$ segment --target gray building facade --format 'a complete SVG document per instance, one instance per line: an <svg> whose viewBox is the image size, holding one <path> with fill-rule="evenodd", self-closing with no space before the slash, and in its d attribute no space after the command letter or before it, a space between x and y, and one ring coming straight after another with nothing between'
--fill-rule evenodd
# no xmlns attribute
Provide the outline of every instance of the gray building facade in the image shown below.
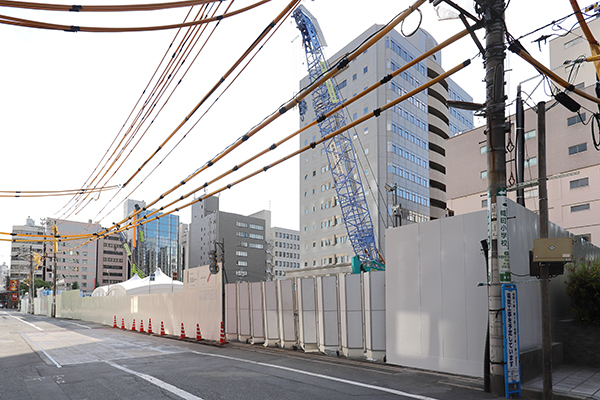
<svg viewBox="0 0 600 400"><path fill-rule="evenodd" d="M264 219L255 217L219 211L219 198L213 196L192 205L192 216L189 235L190 245L190 268L209 264L209 250L215 250L215 243L221 243L224 249L224 267L227 282L243 281L248 282L264 281L267 277L265 229L266 223ZM221 247L217 246L218 261L222 263L223 257Z"/></svg>

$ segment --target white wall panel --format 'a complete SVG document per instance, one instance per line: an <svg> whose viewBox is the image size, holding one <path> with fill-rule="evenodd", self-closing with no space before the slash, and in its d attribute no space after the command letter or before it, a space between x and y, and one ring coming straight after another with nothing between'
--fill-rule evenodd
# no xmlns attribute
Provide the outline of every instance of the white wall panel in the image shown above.
<svg viewBox="0 0 600 400"><path fill-rule="evenodd" d="M251 282L250 285L251 314L251 335L253 344L264 342L264 321L262 282Z"/></svg>
<svg viewBox="0 0 600 400"><path fill-rule="evenodd" d="M265 282L262 282L263 286L264 304L264 316L266 329L265 336L266 339L275 341L279 339L278 303L277 298L277 286L276 281L269 281Z"/></svg>

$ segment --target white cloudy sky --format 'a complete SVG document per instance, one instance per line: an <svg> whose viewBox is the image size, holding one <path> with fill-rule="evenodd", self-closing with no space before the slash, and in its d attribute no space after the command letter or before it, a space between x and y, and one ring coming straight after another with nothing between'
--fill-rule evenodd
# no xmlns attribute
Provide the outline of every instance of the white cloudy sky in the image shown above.
<svg viewBox="0 0 600 400"><path fill-rule="evenodd" d="M72 33L0 25L1 76L0 117L0 158L3 168L0 180L0 190L50 190L79 188L84 183L119 131L174 36L174 31L139 33ZM179 182L293 96L298 91L298 80L307 73L295 25L288 19L250 65L186 138L131 197L150 201ZM257 9L223 21L160 116L110 184L123 183L176 127L204 95L290 0L274 0ZM240 213L248 213L271 208L275 225L298 228L298 162L294 159L281 166L221 194L222 210ZM318 20L329 45L324 51L330 56L374 23L385 24L413 2L406 0L373 0L368 2L355 0L302 0L304 4ZM96 14L30 11L2 8L0 14L60 24L87 26L137 26L160 25L180 22L188 10ZM508 30L516 37L571 13L568 0L511 1L506 13ZM186 193L296 129L298 124L297 110L288 113L206 173L189 182L176 196ZM1 198L0 231L11 232L12 225L25 223L26 218L58 217L69 197L27 199ZM140 180L148 174L173 146L168 144L129 187L125 189L107 206L113 192L104 193L70 219L84 221L92 219L108 226L122 216L122 206L109 214ZM440 42L463 28L459 21L438 21L430 3L422 5L423 19L422 26ZM479 58L469 68L453 77L479 102L485 102L483 66ZM443 66L447 69L478 53L468 37L443 52ZM515 84L535 74L532 68L509 55L508 94L513 98ZM296 149L298 142L293 139L289 145L281 147L268 159L242 169L240 176ZM542 45L542 53L531 41L542 34L552 32L551 28L523 40L523 44L543 63L548 64L547 45ZM10 261L10 246L4 242L0 246L0 263ZM251 4L254 0L236 0L232 10ZM189 122L169 143L178 142L189 127ZM192 124L212 103L214 97L191 119ZM189 222L190 214L188 210L179 212L182 222ZM407 21L407 32L418 23L416 16ZM107 4L132 4L134 0L113 0ZM460 1L461 5L472 10L472 1ZM572 17L563 27L569 28L576 22ZM90 0L81 4L97 4L101 2Z"/></svg>

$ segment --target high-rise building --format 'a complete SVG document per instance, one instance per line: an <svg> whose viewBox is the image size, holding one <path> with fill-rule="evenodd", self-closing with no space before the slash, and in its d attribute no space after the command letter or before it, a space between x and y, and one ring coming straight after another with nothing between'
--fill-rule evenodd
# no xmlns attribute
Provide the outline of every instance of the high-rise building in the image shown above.
<svg viewBox="0 0 600 400"><path fill-rule="evenodd" d="M177 276L173 276L173 279L180 280L180 282L183 278L183 271L190 268L189 262L190 256L190 224L180 223L179 228L179 250L178 255L179 259L178 263Z"/></svg>
<svg viewBox="0 0 600 400"><path fill-rule="evenodd" d="M132 247L134 263L139 270L148 275L160 268L162 272L171 277L173 272L177 272L178 254L179 247L178 242L179 236L178 232L179 228L179 216L172 214L165 215L159 212L148 218L149 222L139 226L135 229L136 239L136 246ZM146 205L145 201L140 201L129 199L124 204L124 218L131 216L136 209L136 206L143 210ZM136 218L140 219L156 210L154 209L141 211ZM134 229L127 230L127 236L131 246L133 243L132 237Z"/></svg>
<svg viewBox="0 0 600 400"><path fill-rule="evenodd" d="M266 221L262 218L219 211L219 197L212 196L192 205L192 218L190 226L190 268L201 266L209 264L209 252L216 249L219 263L223 261L223 248L224 250L224 265L227 281L231 282L238 281L254 282L266 280L268 276L267 271L265 245L265 233Z"/></svg>
<svg viewBox="0 0 600 400"><path fill-rule="evenodd" d="M125 251L123 242L119 234L113 234L96 240L97 246L97 259L96 264L97 268L96 279L96 286L106 285L119 283L129 279L128 272L128 257Z"/></svg>
<svg viewBox="0 0 600 400"><path fill-rule="evenodd" d="M79 287L82 292L91 294L95 288L96 282L97 243L95 241L87 243L87 239L70 241L59 241L58 246L59 253L56 258L57 272L57 287L61 290L72 288L76 281ZM87 233L89 234L98 232L102 229L100 225L90 222L81 222L61 220L56 221L48 217L47 222L47 234L51 234L51 227L56 223L60 236L69 236ZM54 261L52 257L46 258L46 279L52 282L54 270L52 266ZM49 256L53 256L53 242L46 242L46 252Z"/></svg>
<svg viewBox="0 0 600 400"><path fill-rule="evenodd" d="M21 282L29 277L32 262L35 269L32 253L36 253L42 255L44 254L44 241L19 241L26 240L26 237L17 237L17 241L11 242L11 252L10 279L17 279ZM44 235L44 226L36 225L34 220L28 217L25 225L14 225L12 231L13 234L35 235ZM43 278L43 269L41 266L34 270L34 278Z"/></svg>
<svg viewBox="0 0 600 400"><path fill-rule="evenodd" d="M384 233L386 228L394 224L392 209L396 199L401 207L401 224L412 223L443 217L446 209L445 140L452 135L473 128L472 113L461 110L448 109L447 99L472 101L471 97L451 80L447 79L416 95L396 106L346 132L353 144L379 250L384 255ZM320 146L300 156L300 245L302 254L300 262L302 267L313 267L348 262L354 255L347 235L324 146ZM396 31L392 31L348 65L334 80L342 101L353 97L437 44L425 30L419 29L413 36L406 38ZM443 73L440 51L412 67L378 89L345 109L346 122L356 120ZM329 59L330 66L383 27L375 24ZM300 134L300 146L304 146L322 136L317 126ZM316 118L310 97L306 99L309 108L300 123L301 128ZM308 75L300 83L301 89L309 84ZM385 191L385 184L396 190Z"/></svg>

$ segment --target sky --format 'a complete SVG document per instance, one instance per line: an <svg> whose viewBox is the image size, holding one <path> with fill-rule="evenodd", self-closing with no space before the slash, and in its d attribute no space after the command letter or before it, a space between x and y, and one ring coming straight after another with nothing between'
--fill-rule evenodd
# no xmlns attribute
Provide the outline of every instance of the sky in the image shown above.
<svg viewBox="0 0 600 400"><path fill-rule="evenodd" d="M81 189L110 147L160 62L175 34L174 30L126 33L99 33L51 31L0 24L1 77L0 114L0 159L4 168L0 178L0 191ZM122 201L127 197L150 202L191 174L294 96L299 91L299 80L306 75L306 64L295 24L289 17L235 81L231 75L220 88L233 81L229 89L210 98L130 184L119 192L109 191L89 198L84 207L67 217L71 220L100 222L105 228L123 217ZM172 97L140 142L108 184L123 184L175 129L264 29L288 4L290 0L274 0L244 14L222 20ZM220 194L222 211L246 214L270 208L274 226L299 229L298 160L294 158ZM325 55L332 55L373 24L385 24L414 2L405 0L373 0L369 2L354 0L303 0L302 4L316 17L327 41ZM0 14L58 24L109 27L166 25L181 22L189 9L145 12L103 13L75 13L20 10L2 7ZM281 117L222 160L165 199L171 200L189 192L296 130L300 121L295 108ZM571 14L569 0L510 1L506 11L506 27L515 38ZM71 196L31 198L0 198L0 232L10 232L13 225L23 225L29 215L39 224L41 217L62 218ZM464 28L459 20L440 20L430 3L424 3L420 25L440 42ZM452 78L479 102L485 102L484 67L479 56L473 64ZM507 96L514 99L516 85L536 74L535 69L509 54L506 64ZM442 52L442 65L446 70L477 55L477 49L470 38L466 37ZM219 188L297 149L299 140L294 139L209 189ZM543 34L561 33L551 27L523 39L522 43L536 59L548 66L548 44L530 43ZM3 241L0 245L0 262L10 263L10 244ZM405 33L419 26L419 15L415 14L406 21ZM253 4L253 0L235 0L232 10ZM191 213L189 208L178 213L182 222L190 222ZM473 1L457 1L462 6L473 12ZM113 0L108 4L132 4L134 0ZM572 16L562 27L569 29L576 23ZM525 92L537 83L533 81L524 86ZM477 35L485 45L483 29ZM90 0L80 3L93 5L99 2ZM579 2L582 8L590 4Z"/></svg>

